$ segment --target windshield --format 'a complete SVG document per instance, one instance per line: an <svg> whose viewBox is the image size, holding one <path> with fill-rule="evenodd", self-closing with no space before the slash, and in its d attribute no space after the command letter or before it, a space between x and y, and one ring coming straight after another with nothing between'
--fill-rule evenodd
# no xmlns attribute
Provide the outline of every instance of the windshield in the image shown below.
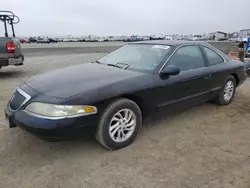
<svg viewBox="0 0 250 188"><path fill-rule="evenodd" d="M119 66L123 69L124 66L129 69L148 70L154 70L159 63L161 63L164 59L170 48L170 46L164 45L157 45L137 44L131 44L122 47L98 60L101 64L111 64Z"/></svg>

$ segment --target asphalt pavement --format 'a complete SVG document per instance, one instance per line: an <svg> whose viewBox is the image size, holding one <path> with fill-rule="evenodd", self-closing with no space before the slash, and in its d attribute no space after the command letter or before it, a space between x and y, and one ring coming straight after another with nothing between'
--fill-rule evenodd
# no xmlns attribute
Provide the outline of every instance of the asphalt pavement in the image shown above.
<svg viewBox="0 0 250 188"><path fill-rule="evenodd" d="M62 55L74 54L95 53L107 53L111 52L124 45L128 43L120 42L98 42L100 43L93 42L95 43L87 42L73 42L65 43L67 42L62 42L62 43L40 44L24 44L22 45L22 49L24 54L29 57L33 56L37 56ZM237 44L233 42L229 42L228 41L224 42L207 42L213 45L225 53L228 54L230 50L233 51L237 51Z"/></svg>

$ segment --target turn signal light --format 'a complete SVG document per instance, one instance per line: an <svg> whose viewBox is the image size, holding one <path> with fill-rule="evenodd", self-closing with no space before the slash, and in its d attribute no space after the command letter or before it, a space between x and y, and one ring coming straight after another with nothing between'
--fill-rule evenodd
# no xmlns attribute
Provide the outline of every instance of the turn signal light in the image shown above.
<svg viewBox="0 0 250 188"><path fill-rule="evenodd" d="M83 109L85 113L89 113L94 112L96 111L94 107L90 106L84 106Z"/></svg>

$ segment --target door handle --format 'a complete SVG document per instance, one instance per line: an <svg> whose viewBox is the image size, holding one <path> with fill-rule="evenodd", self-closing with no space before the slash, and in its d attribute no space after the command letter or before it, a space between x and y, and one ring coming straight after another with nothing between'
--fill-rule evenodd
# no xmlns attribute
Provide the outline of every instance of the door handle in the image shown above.
<svg viewBox="0 0 250 188"><path fill-rule="evenodd" d="M211 77L213 75L210 74L208 75L207 75L203 78L206 79L207 79Z"/></svg>

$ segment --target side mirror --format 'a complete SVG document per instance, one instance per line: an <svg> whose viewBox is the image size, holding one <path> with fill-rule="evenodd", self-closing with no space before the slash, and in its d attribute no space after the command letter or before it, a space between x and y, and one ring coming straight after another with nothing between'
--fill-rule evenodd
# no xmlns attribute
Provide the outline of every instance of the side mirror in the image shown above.
<svg viewBox="0 0 250 188"><path fill-rule="evenodd" d="M160 75L163 76L178 75L180 73L180 69L174 65L170 65L168 66L163 70L160 72Z"/></svg>

